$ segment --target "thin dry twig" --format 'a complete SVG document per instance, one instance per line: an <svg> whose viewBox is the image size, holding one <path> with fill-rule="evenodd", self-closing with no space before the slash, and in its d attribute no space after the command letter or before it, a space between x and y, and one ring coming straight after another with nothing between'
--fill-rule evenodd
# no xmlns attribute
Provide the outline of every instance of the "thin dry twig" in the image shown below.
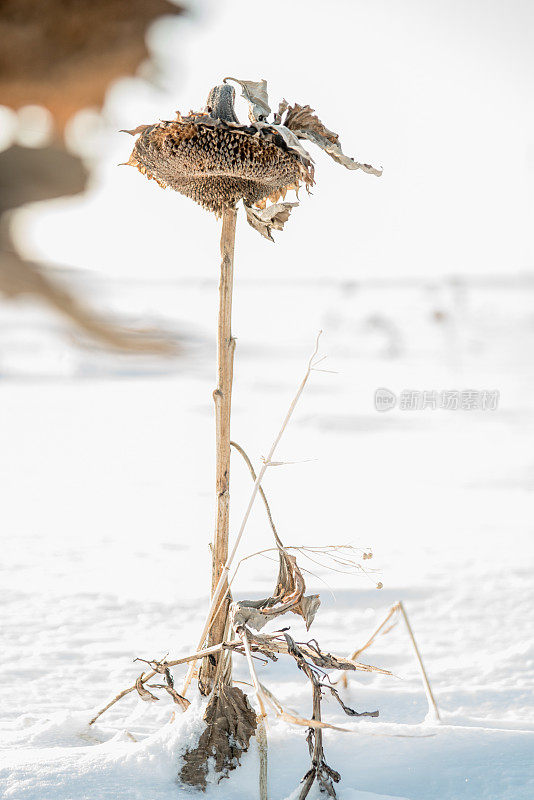
<svg viewBox="0 0 534 800"><path fill-rule="evenodd" d="M263 487L259 484L258 491L263 501L272 531L276 541L281 545L282 544L277 532L272 516L269 504L266 496ZM256 482L257 476L252 463L247 453L239 444L232 440L229 444L241 455L248 467L253 481Z"/></svg>

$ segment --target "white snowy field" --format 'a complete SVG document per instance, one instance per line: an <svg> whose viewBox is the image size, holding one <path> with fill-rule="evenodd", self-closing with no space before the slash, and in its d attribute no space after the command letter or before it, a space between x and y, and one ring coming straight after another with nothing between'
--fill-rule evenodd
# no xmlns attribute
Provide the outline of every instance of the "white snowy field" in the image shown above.
<svg viewBox="0 0 534 800"><path fill-rule="evenodd" d="M534 795L534 647L532 636L534 366L534 284L527 280L439 280L375 284L330 280L258 282L237 259L234 332L237 337L232 435L256 461L266 454L300 380L319 328L327 373L314 372L276 456L294 464L269 469L264 484L282 540L289 545L352 544L373 550L370 575L329 572L308 561L308 589L321 592L322 604L311 632L326 650L345 655L364 642L395 600L403 599L423 655L442 716L440 726L428 720L426 700L408 638L400 624L362 655L362 660L391 670L395 676L352 675L344 700L358 711L379 709L379 719L353 719L326 699L323 716L351 732L325 732L326 761L341 773L339 800L406 798L418 800L530 800ZM195 796L176 782L182 751L199 734L198 703L170 724L171 700L148 705L130 694L89 728L91 716L142 671L132 658L179 657L194 649L207 604L210 541L213 524L213 420L215 280L101 284L86 276L84 285L98 302L137 321L158 321L184 336L184 355L170 362L112 356L69 345L54 319L32 310L0 310L0 439L2 556L0 670L0 789L9 800L168 800ZM304 729L269 720L269 797L273 800L292 798L309 763ZM375 410L372 397L379 386L394 391L499 390L498 410ZM307 716L311 711L310 687L291 661L259 668L261 679L285 705ZM205 793L210 800L258 797L258 753L254 742L237 772ZM276 577L276 564L259 556L242 565L233 587L236 598L265 597ZM243 463L232 457L232 530L237 529L252 485ZM256 506L240 551L243 556L271 545L272 537L261 505ZM308 638L297 617L290 616L291 634L298 639ZM244 664L235 656L235 678L248 680ZM186 669L174 669L178 687Z"/></svg>

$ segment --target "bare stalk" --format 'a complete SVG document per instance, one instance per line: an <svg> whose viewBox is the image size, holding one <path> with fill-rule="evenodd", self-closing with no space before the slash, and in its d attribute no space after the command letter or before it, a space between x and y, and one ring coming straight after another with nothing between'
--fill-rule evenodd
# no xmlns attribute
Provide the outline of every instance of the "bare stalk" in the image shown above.
<svg viewBox="0 0 534 800"><path fill-rule="evenodd" d="M242 521L232 550L222 570L216 587L212 594L210 606L202 632L197 650L201 649L211 627L213 617L221 598L227 590L228 574L235 557L262 480L268 467L272 465L272 459L279 443L315 365L314 360L318 351L320 332L317 337L314 351L308 362L306 372L292 401L285 418L267 456L264 460L254 484L249 502ZM190 683L195 672L195 665L193 661L187 674L181 694L185 696Z"/></svg>
<svg viewBox="0 0 534 800"><path fill-rule="evenodd" d="M441 720L437 704L433 694L425 668L407 615L401 600L398 604L399 609L403 617L409 636L411 640L418 663L426 694L428 703L429 711L439 723Z"/></svg>
<svg viewBox="0 0 534 800"><path fill-rule="evenodd" d="M220 248L221 252L221 266L219 291L218 338L217 350L218 382L213 394L216 420L216 521L212 552L212 598L217 590L221 579L224 580L217 595L223 597L229 593L224 569L228 556L229 524L230 440L231 403L235 342L231 330L234 250L237 212L235 208L225 208L223 212ZM223 641L228 617L230 598L226 597L220 609L214 616L209 632L208 646L216 645ZM202 694L208 694L212 691L220 653L212 659L204 660L201 667L199 684ZM224 682L230 681L230 670L224 670Z"/></svg>

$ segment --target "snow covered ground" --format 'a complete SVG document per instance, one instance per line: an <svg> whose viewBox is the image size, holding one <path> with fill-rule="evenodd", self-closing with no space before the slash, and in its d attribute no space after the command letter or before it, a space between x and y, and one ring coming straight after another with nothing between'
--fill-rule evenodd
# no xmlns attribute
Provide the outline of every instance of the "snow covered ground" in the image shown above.
<svg viewBox="0 0 534 800"><path fill-rule="evenodd" d="M321 592L322 606L311 631L324 648L344 655L363 643L397 598L405 602L441 711L442 725L426 720L427 706L414 657L401 624L377 642L361 659L393 671L395 678L360 673L351 678L345 701L358 710L380 710L379 719L351 719L325 700L324 717L351 730L324 733L327 763L341 772L339 800L376 800L387 797L421 800L530 800L534 795L532 478L534 287L529 281L433 280L426 282L256 281L238 261L235 300L236 353L233 434L256 462L267 452L302 375L319 327L330 373L314 373L278 452L280 459L298 463L269 470L264 483L281 538L288 545L352 544L373 549L370 575L329 572L307 562L309 589ZM146 704L129 695L89 728L90 716L141 672L133 657L183 656L195 646L207 601L210 539L213 525L213 419L215 280L101 284L87 276L82 280L97 302L132 319L164 323L184 338L184 354L171 362L119 357L70 346L47 314L2 308L0 320L2 547L0 674L0 788L9 800L169 800L192 795L176 783L181 752L199 734L198 703L170 724L171 703ZM268 725L270 800L292 797L308 765L305 731L272 719ZM499 390L499 410L374 410L373 397L378 386L394 391ZM262 679L286 706L308 716L312 708L308 685L291 662L259 667ZM211 799L257 798L258 754L253 743L239 771L206 792ZM234 593L237 598L261 597L272 588L277 565L260 557L247 561L238 572ZM262 507L255 508L241 550L242 556L270 546L271 536ZM244 465L233 456L233 531L240 520L252 486ZM296 617L290 618L292 635L306 637ZM244 664L235 658L236 678L248 680Z"/></svg>

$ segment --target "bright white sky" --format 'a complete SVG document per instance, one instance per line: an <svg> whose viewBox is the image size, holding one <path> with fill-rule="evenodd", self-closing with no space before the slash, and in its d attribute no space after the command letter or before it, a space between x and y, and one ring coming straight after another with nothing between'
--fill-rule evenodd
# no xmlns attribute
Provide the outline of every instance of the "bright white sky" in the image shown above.
<svg viewBox="0 0 534 800"><path fill-rule="evenodd" d="M193 18L158 22L148 40L155 51L165 88L156 90L139 79L123 80L110 90L105 110L106 127L98 140L100 156L92 188L86 199L50 204L47 210L24 212L17 226L18 240L29 255L43 255L53 262L101 271L110 276L217 276L218 266L218 222L192 202L145 179L133 169L114 165L127 159L134 140L115 131L202 107L209 88L228 75L250 80L267 78L272 108L282 98L312 105L326 124L339 134L346 154L385 167L382 178L348 171L317 151L315 195L300 194L302 202L273 246L240 221L236 269L242 277L393 276L514 273L534 267L532 226L534 161L534 7L530 0L367 0L292 0L255 4L247 0L211 0Z"/></svg>

